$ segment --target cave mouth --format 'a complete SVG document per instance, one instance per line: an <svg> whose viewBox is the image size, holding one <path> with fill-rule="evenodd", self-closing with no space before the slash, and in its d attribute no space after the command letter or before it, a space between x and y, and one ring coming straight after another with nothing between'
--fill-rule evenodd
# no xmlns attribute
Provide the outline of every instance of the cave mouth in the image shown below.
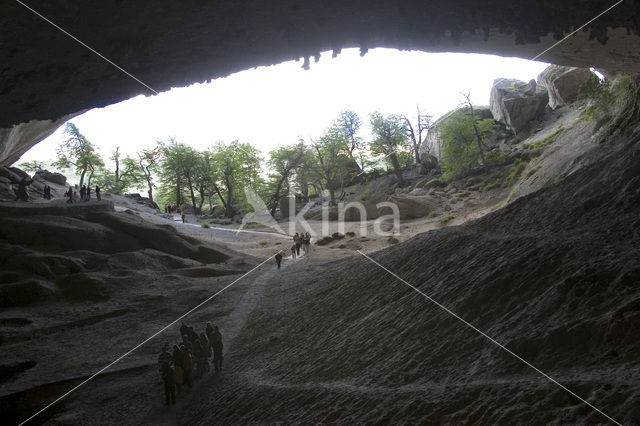
<svg viewBox="0 0 640 426"><path fill-rule="evenodd" d="M548 64L521 59L470 53L432 53L382 48L371 49L364 56L359 48L345 49L335 58L330 50L323 52L309 64L302 59L242 71L208 82L173 88L154 96L141 95L101 108L92 109L71 119L100 150L103 156L108 156L119 146L121 154L135 154L136 148L173 137L188 145L202 149L217 141L241 140L256 144L265 154L279 145L293 143L301 138L317 137L339 112L345 109L353 109L366 121L367 115L374 112L414 115L417 107L435 119L459 106L462 93L470 93L475 104L488 105L491 85L496 78L515 78L525 81L535 78ZM59 128L24 154L17 163L54 158L64 130L63 122Z"/></svg>

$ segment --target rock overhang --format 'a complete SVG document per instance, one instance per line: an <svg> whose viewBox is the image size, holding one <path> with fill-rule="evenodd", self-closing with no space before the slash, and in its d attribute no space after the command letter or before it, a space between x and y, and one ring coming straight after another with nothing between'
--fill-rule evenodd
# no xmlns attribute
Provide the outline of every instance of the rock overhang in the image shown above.
<svg viewBox="0 0 640 426"><path fill-rule="evenodd" d="M283 0L271 2L222 0L214 2L201 0L144 2L54 0L29 3L31 7L157 91L210 80L252 67L275 64L288 60L314 56L323 51L359 46L363 52L376 47L437 52L445 51L486 53L531 58L612 5L607 1L524 1L494 0L483 2L464 0L401 1L369 0L303 2L296 0ZM53 120L91 108L104 106L141 94L152 94L150 90L69 37L17 2L7 1L0 5L0 76L0 129L35 120ZM627 0L540 58L545 62L584 67L593 66L610 71L638 72L640 68L640 2Z"/></svg>

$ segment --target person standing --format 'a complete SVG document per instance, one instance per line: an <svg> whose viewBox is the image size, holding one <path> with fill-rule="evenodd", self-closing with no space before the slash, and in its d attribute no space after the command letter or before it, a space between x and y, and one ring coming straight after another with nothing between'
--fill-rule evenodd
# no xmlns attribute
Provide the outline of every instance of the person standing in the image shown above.
<svg viewBox="0 0 640 426"><path fill-rule="evenodd" d="M192 357L190 352L185 345L181 345L180 349L183 354L183 378L184 384L190 388L192 388L191 377L192 365L193 367Z"/></svg>
<svg viewBox="0 0 640 426"><path fill-rule="evenodd" d="M277 266L277 268L280 269L281 267L281 262L283 257L281 252L279 252L275 255L275 259Z"/></svg>
<svg viewBox="0 0 640 426"><path fill-rule="evenodd" d="M20 200L24 201L28 201L29 195L27 188L33 181L30 181L25 178L23 178L19 183L18 188L16 192L16 196L14 201Z"/></svg>
<svg viewBox="0 0 640 426"><path fill-rule="evenodd" d="M177 344L173 346L173 353L174 379L178 397L181 395L181 390L183 382L183 371L182 367L184 360L184 356Z"/></svg>
<svg viewBox="0 0 640 426"><path fill-rule="evenodd" d="M301 238L299 234L300 233L296 233L293 238L295 244L296 250L296 254L299 255L300 255Z"/></svg>
<svg viewBox="0 0 640 426"><path fill-rule="evenodd" d="M73 203L73 188L71 185L68 190L65 194L68 198L67 203Z"/></svg>
<svg viewBox="0 0 640 426"><path fill-rule="evenodd" d="M101 201L101 197L100 188L99 186L96 186L95 191L96 196L97 200L97 201Z"/></svg>
<svg viewBox="0 0 640 426"><path fill-rule="evenodd" d="M292 259L296 259L296 246L294 243L291 248L291 251Z"/></svg>
<svg viewBox="0 0 640 426"><path fill-rule="evenodd" d="M181 216L182 223L185 223L185 213L183 212L182 211Z"/></svg>
<svg viewBox="0 0 640 426"><path fill-rule="evenodd" d="M91 189L89 185L87 188L86 197L86 201L89 202L91 197Z"/></svg>
<svg viewBox="0 0 640 426"><path fill-rule="evenodd" d="M79 191L80 193L80 197L81 201L85 201L86 193L86 186L84 185L82 185Z"/></svg>
<svg viewBox="0 0 640 426"><path fill-rule="evenodd" d="M213 341L212 340L213 356L214 367L216 373L220 372L222 368L223 356L223 347L222 336L219 330L218 326L214 326Z"/></svg>
<svg viewBox="0 0 640 426"><path fill-rule="evenodd" d="M165 405L175 404L175 382L174 371L171 366L173 359L172 355L168 352L170 347L166 343L162 348L161 352L158 358L158 366L164 385L165 401Z"/></svg>

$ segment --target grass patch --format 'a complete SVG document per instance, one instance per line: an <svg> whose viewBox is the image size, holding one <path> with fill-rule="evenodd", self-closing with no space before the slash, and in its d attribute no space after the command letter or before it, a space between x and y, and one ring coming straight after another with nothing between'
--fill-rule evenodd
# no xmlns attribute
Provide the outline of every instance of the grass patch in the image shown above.
<svg viewBox="0 0 640 426"><path fill-rule="evenodd" d="M451 215L446 215L440 219L440 222L443 224L445 224L449 222L454 219L455 219L455 216Z"/></svg>
<svg viewBox="0 0 640 426"><path fill-rule="evenodd" d="M511 168L509 173L507 177L507 180L510 186L514 185L520 177L522 173L528 165L528 161L525 161L518 159Z"/></svg>
<svg viewBox="0 0 640 426"><path fill-rule="evenodd" d="M557 130L543 139L535 142L534 143L529 145L527 149L535 149L544 147L554 142L557 137L564 129L562 125L558 126Z"/></svg>
<svg viewBox="0 0 640 426"><path fill-rule="evenodd" d="M200 223L202 228L210 228L211 224L207 221L205 221Z"/></svg>
<svg viewBox="0 0 640 426"><path fill-rule="evenodd" d="M482 188L482 192L487 192L500 186L500 182L499 181L495 181L486 185Z"/></svg>
<svg viewBox="0 0 640 426"><path fill-rule="evenodd" d="M586 105L580 114L580 118L588 122L597 122L605 119L610 116L613 105L621 100L627 92L631 80L629 76L623 76L616 78L611 81L606 80L602 83L595 74L591 78L581 85L578 92L578 100L583 102Z"/></svg>
<svg viewBox="0 0 640 426"><path fill-rule="evenodd" d="M259 244L262 246L265 246L269 243L265 240L261 240Z"/></svg>
<svg viewBox="0 0 640 426"><path fill-rule="evenodd" d="M428 215L428 218L432 218L436 216L437 216L437 215L436 211L432 210L431 210Z"/></svg>
<svg viewBox="0 0 640 426"><path fill-rule="evenodd" d="M244 228L242 229L248 229L259 228L264 227L264 225L259 223L251 222L252 223L248 223L242 227Z"/></svg>

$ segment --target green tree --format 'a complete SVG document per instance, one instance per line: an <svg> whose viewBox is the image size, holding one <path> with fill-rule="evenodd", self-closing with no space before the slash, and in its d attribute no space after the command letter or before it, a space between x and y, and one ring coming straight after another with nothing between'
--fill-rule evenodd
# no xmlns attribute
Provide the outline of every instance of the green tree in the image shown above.
<svg viewBox="0 0 640 426"><path fill-rule="evenodd" d="M348 176L349 171L348 166L350 159L348 152L347 140L343 132L338 128L334 127L330 127L323 136L316 141L312 142L318 166L316 170L324 182L329 192L331 205L336 205L336 190L344 185L345 180Z"/></svg>
<svg viewBox="0 0 640 426"><path fill-rule="evenodd" d="M407 149L409 139L403 118L395 115L384 116L378 112L375 112L370 115L370 120L372 132L374 138L370 145L372 153L376 155L384 155L391 163L397 178L399 186L405 186L405 182L402 175L402 167L400 163L398 153Z"/></svg>
<svg viewBox="0 0 640 426"><path fill-rule="evenodd" d="M46 166L46 163L42 161L38 160L33 160L27 162L21 163L17 166L21 169L27 172L34 173L39 172L37 171L45 170Z"/></svg>
<svg viewBox="0 0 640 426"><path fill-rule="evenodd" d="M432 120L432 116L427 114L422 114L419 107L417 107L417 117L416 126L414 127L409 119L405 115L401 116L405 123L405 127L411 140L413 153L414 153L416 163L420 163L421 161L420 151L428 130L430 128Z"/></svg>
<svg viewBox="0 0 640 426"><path fill-rule="evenodd" d="M493 119L480 119L466 106L455 111L439 126L440 136L443 142L442 153L442 166L445 178L450 179L463 173L476 166L485 164L483 153L485 138L495 129L495 123Z"/></svg>
<svg viewBox="0 0 640 426"><path fill-rule="evenodd" d="M271 215L274 216L282 193L289 194L291 176L295 174L298 168L303 162L306 152L303 141L296 145L284 146L270 152L268 164L271 169L274 173L270 176L274 183L273 194L269 202Z"/></svg>
<svg viewBox="0 0 640 426"><path fill-rule="evenodd" d="M80 187L84 184L85 177L88 175L87 183L90 187L92 178L104 165L102 158L98 155L94 146L79 130L73 123L67 123L63 134L68 138L60 144L57 153L58 159L52 164L59 169L75 168L75 172L80 176Z"/></svg>

